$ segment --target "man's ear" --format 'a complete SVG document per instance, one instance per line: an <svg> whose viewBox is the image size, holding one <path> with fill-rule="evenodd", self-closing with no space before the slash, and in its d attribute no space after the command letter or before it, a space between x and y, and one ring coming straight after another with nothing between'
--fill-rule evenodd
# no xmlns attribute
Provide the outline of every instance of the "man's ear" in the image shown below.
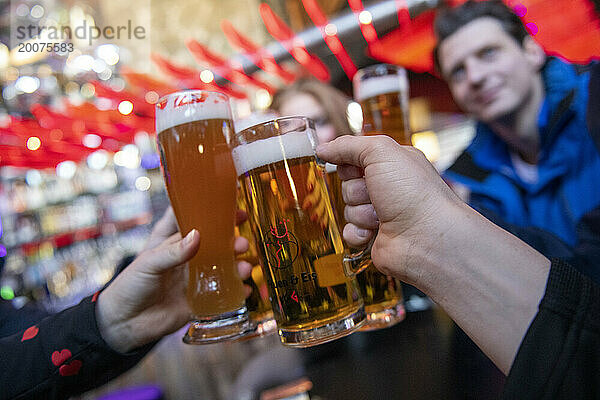
<svg viewBox="0 0 600 400"><path fill-rule="evenodd" d="M546 59L546 55L544 51L540 45L532 38L532 37L528 36L523 39L523 47L526 57L528 61L537 72L542 68L544 64Z"/></svg>

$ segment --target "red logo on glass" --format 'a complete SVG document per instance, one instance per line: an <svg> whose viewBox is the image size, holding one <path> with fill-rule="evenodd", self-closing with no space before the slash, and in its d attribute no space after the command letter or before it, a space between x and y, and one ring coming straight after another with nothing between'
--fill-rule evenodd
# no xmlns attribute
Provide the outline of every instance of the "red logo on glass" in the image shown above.
<svg viewBox="0 0 600 400"><path fill-rule="evenodd" d="M296 238L289 230L287 224L291 221L287 220L283 220L283 221L270 228L265 241L269 263L272 267L280 269L290 267L298 256L299 252L299 246Z"/></svg>

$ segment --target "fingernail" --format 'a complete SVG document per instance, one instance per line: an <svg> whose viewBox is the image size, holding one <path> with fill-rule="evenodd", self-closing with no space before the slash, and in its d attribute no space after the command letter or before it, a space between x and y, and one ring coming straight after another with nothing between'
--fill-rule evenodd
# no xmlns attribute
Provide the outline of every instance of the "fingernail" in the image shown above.
<svg viewBox="0 0 600 400"><path fill-rule="evenodd" d="M187 245L191 244L198 230L194 229L193 230L189 232L186 236L184 240L184 244Z"/></svg>
<svg viewBox="0 0 600 400"><path fill-rule="evenodd" d="M371 231L369 230L364 229L360 228L356 228L356 234L360 237L366 238L367 237L370 235Z"/></svg>

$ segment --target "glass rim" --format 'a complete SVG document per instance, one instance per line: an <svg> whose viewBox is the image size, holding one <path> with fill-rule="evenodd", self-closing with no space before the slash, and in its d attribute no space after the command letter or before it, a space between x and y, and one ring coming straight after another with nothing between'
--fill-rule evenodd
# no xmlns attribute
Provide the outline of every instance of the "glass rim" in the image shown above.
<svg viewBox="0 0 600 400"><path fill-rule="evenodd" d="M180 95L196 93L206 93L212 95L223 96L226 101L230 102L230 97L225 93L213 90L195 89L185 89L166 94L162 96L158 99L154 105L157 109L159 104L168 99L177 95Z"/></svg>
<svg viewBox="0 0 600 400"><path fill-rule="evenodd" d="M242 135L247 131L255 129L260 126L269 126L274 125L278 123L293 120L301 120L305 122L311 129L315 129L314 125L314 121L310 118L305 116L298 115L296 116L285 116L276 118L258 123L248 127L233 134L238 137Z"/></svg>
<svg viewBox="0 0 600 400"><path fill-rule="evenodd" d="M360 79L364 75L371 72L376 72L377 69L384 67L388 69L392 69L396 71L401 73L406 74L406 69L399 65L387 63L379 63L377 64L373 64L358 70L353 78L353 79ZM384 76L382 75L377 75L377 74L373 76Z"/></svg>

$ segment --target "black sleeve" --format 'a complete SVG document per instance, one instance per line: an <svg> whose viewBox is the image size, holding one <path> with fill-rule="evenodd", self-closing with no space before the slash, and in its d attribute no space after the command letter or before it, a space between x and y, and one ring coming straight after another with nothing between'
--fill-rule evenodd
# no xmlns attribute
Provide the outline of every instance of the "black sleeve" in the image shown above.
<svg viewBox="0 0 600 400"><path fill-rule="evenodd" d="M14 307L10 301L0 299L0 338L12 335L26 328L50 315L48 312L29 303L18 309Z"/></svg>
<svg viewBox="0 0 600 400"><path fill-rule="evenodd" d="M104 342L97 327L95 310L97 294L83 300L78 305L46 318L16 334L0 339L0 399L64 399L103 384L135 365L151 349L152 344L143 347L134 352L123 354L114 351Z"/></svg>
<svg viewBox="0 0 600 400"><path fill-rule="evenodd" d="M600 285L600 206L583 215L577 227L578 242L574 250L574 254L572 258L567 261Z"/></svg>
<svg viewBox="0 0 600 400"><path fill-rule="evenodd" d="M519 349L507 379L503 395L503 399L586 399L599 398L600 394L600 287L584 275L564 262L555 260L552 265L547 283L545 295L540 303L538 312L527 332Z"/></svg>

